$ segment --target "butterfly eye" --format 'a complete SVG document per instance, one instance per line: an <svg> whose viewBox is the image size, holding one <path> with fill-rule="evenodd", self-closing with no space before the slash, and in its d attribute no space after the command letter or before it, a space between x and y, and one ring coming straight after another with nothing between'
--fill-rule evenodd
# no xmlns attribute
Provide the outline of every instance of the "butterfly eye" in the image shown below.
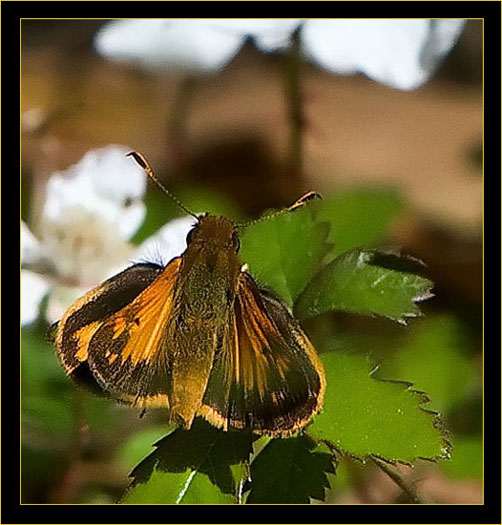
<svg viewBox="0 0 502 525"><path fill-rule="evenodd" d="M232 237L232 243L236 253L239 251L240 247L240 240L236 232L233 232Z"/></svg>

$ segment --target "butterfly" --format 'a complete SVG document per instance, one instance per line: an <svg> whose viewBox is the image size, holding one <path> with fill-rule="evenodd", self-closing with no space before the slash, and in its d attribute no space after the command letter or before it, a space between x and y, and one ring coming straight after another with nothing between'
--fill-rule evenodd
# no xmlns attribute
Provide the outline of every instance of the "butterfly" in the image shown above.
<svg viewBox="0 0 502 525"><path fill-rule="evenodd" d="M313 346L297 321L281 300L259 286L239 259L239 233L242 227L229 219L208 214L197 216L173 196L155 176L145 158L134 151L132 156L151 178L187 212L197 221L188 234L186 251L164 266L152 263L135 264L92 289L70 306L54 330L56 352L67 374L75 378L91 374L100 387L117 400L139 408L163 407L169 410L169 420L188 430L196 416L201 416L213 425L226 431L232 429L250 429L255 433L284 438L305 427L321 409L326 383L322 364ZM318 195L311 191L284 211L292 211Z"/></svg>

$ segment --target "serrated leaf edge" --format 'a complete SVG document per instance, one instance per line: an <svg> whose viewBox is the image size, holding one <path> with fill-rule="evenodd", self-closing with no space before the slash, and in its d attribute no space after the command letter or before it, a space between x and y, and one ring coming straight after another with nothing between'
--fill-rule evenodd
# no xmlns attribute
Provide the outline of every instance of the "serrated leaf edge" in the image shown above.
<svg viewBox="0 0 502 525"><path fill-rule="evenodd" d="M318 443L323 443L331 450L343 456L348 457L366 465L367 458L375 457L391 465L404 465L413 468L413 461L422 460L435 463L440 460L450 459L451 451L453 447L450 440L450 434L445 425L440 413L434 410L424 407L426 403L430 402L430 398L426 392L413 388L414 383L409 381L371 377L378 370L379 365L375 364L369 373L369 377L373 380L378 382L398 384L402 386L408 391L419 398L418 409L425 413L434 416L432 422L432 426L438 430L440 434L443 454L432 457L417 456L410 462L402 460L385 458L372 453L359 456L343 450L330 441L324 438L320 439L308 434L308 428L306 433L311 438Z"/></svg>
<svg viewBox="0 0 502 525"><path fill-rule="evenodd" d="M420 459L435 462L444 459L449 459L452 449L452 445L449 439L450 435L449 431L446 429L443 418L439 412L423 406L431 401L429 396L425 391L414 388L414 383L409 381L383 378L375 378L371 376L377 371L378 367L370 371L370 377L376 381L403 385L407 391L420 398L418 408L423 412L432 416L434 416L432 422L433 427L439 431L441 438L443 454L431 458L419 456L415 459Z"/></svg>

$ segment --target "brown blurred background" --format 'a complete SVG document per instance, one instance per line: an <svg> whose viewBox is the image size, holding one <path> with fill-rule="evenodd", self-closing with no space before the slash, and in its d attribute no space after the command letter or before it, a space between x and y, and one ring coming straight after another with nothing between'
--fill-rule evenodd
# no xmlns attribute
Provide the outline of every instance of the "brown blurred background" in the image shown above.
<svg viewBox="0 0 502 525"><path fill-rule="evenodd" d="M142 151L161 178L175 191L178 186L203 185L228 195L251 216L268 207L288 204L310 188L327 195L360 184L398 187L410 210L394 229L393 240L428 263L428 276L435 281L436 305L445 308L455 307L468 321L481 346L482 266L482 131L482 21L469 20L458 43L431 80L417 90L404 92L389 88L360 75L348 77L334 76L305 63L302 67L304 115L303 142L303 171L293 173L288 160L290 127L280 57L262 55L249 43L220 74L187 81L178 75L147 72L111 62L97 55L92 46L93 36L105 21L81 20L23 20L21 62L23 217L36 234L36 219L43 201L43 189L48 176L77 162L88 150L114 143ZM435 500L452 502L457 494L463 503L481 500L480 484L452 488L433 478L428 482L437 483ZM186 99L180 98L182 84L189 95Z"/></svg>
<svg viewBox="0 0 502 525"><path fill-rule="evenodd" d="M306 64L303 68L303 93L305 118L303 176L300 181L287 170L289 127L279 57L262 55L248 44L220 74L192 81L181 128L174 120L179 119L181 77L164 73L149 73L103 59L92 49L92 39L103 21L26 21L22 21L22 166L26 184L43 187L45 177L78 161L87 150L117 142L143 152L161 175L168 173L173 187L179 178L227 192L252 215L269 206L281 206L295 199L302 190L311 189L327 193L360 183L392 185L400 189L414 211L396 233L396 240L412 246L456 293L470 300L481 300L482 175L482 21L469 21L456 47L429 82L417 90L403 93L360 76L344 77L329 74Z"/></svg>

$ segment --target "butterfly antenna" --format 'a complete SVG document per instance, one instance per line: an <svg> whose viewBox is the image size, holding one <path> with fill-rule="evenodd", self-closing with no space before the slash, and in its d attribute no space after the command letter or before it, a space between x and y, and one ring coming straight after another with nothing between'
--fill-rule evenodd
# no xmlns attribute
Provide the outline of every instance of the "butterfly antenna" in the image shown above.
<svg viewBox="0 0 502 525"><path fill-rule="evenodd" d="M191 211L172 193L165 187L155 175L149 164L143 155L138 152L134 151L127 154L126 156L131 156L136 162L146 173L159 188L166 194L185 212L193 217L198 221L199 219L196 214Z"/></svg>
<svg viewBox="0 0 502 525"><path fill-rule="evenodd" d="M243 228L271 218L282 214L288 212L294 211L304 206L308 202L315 199L322 199L322 196L318 193L313 191L309 191L293 203L289 207L266 214L260 218L256 219L243 223L236 224L237 228Z"/></svg>

